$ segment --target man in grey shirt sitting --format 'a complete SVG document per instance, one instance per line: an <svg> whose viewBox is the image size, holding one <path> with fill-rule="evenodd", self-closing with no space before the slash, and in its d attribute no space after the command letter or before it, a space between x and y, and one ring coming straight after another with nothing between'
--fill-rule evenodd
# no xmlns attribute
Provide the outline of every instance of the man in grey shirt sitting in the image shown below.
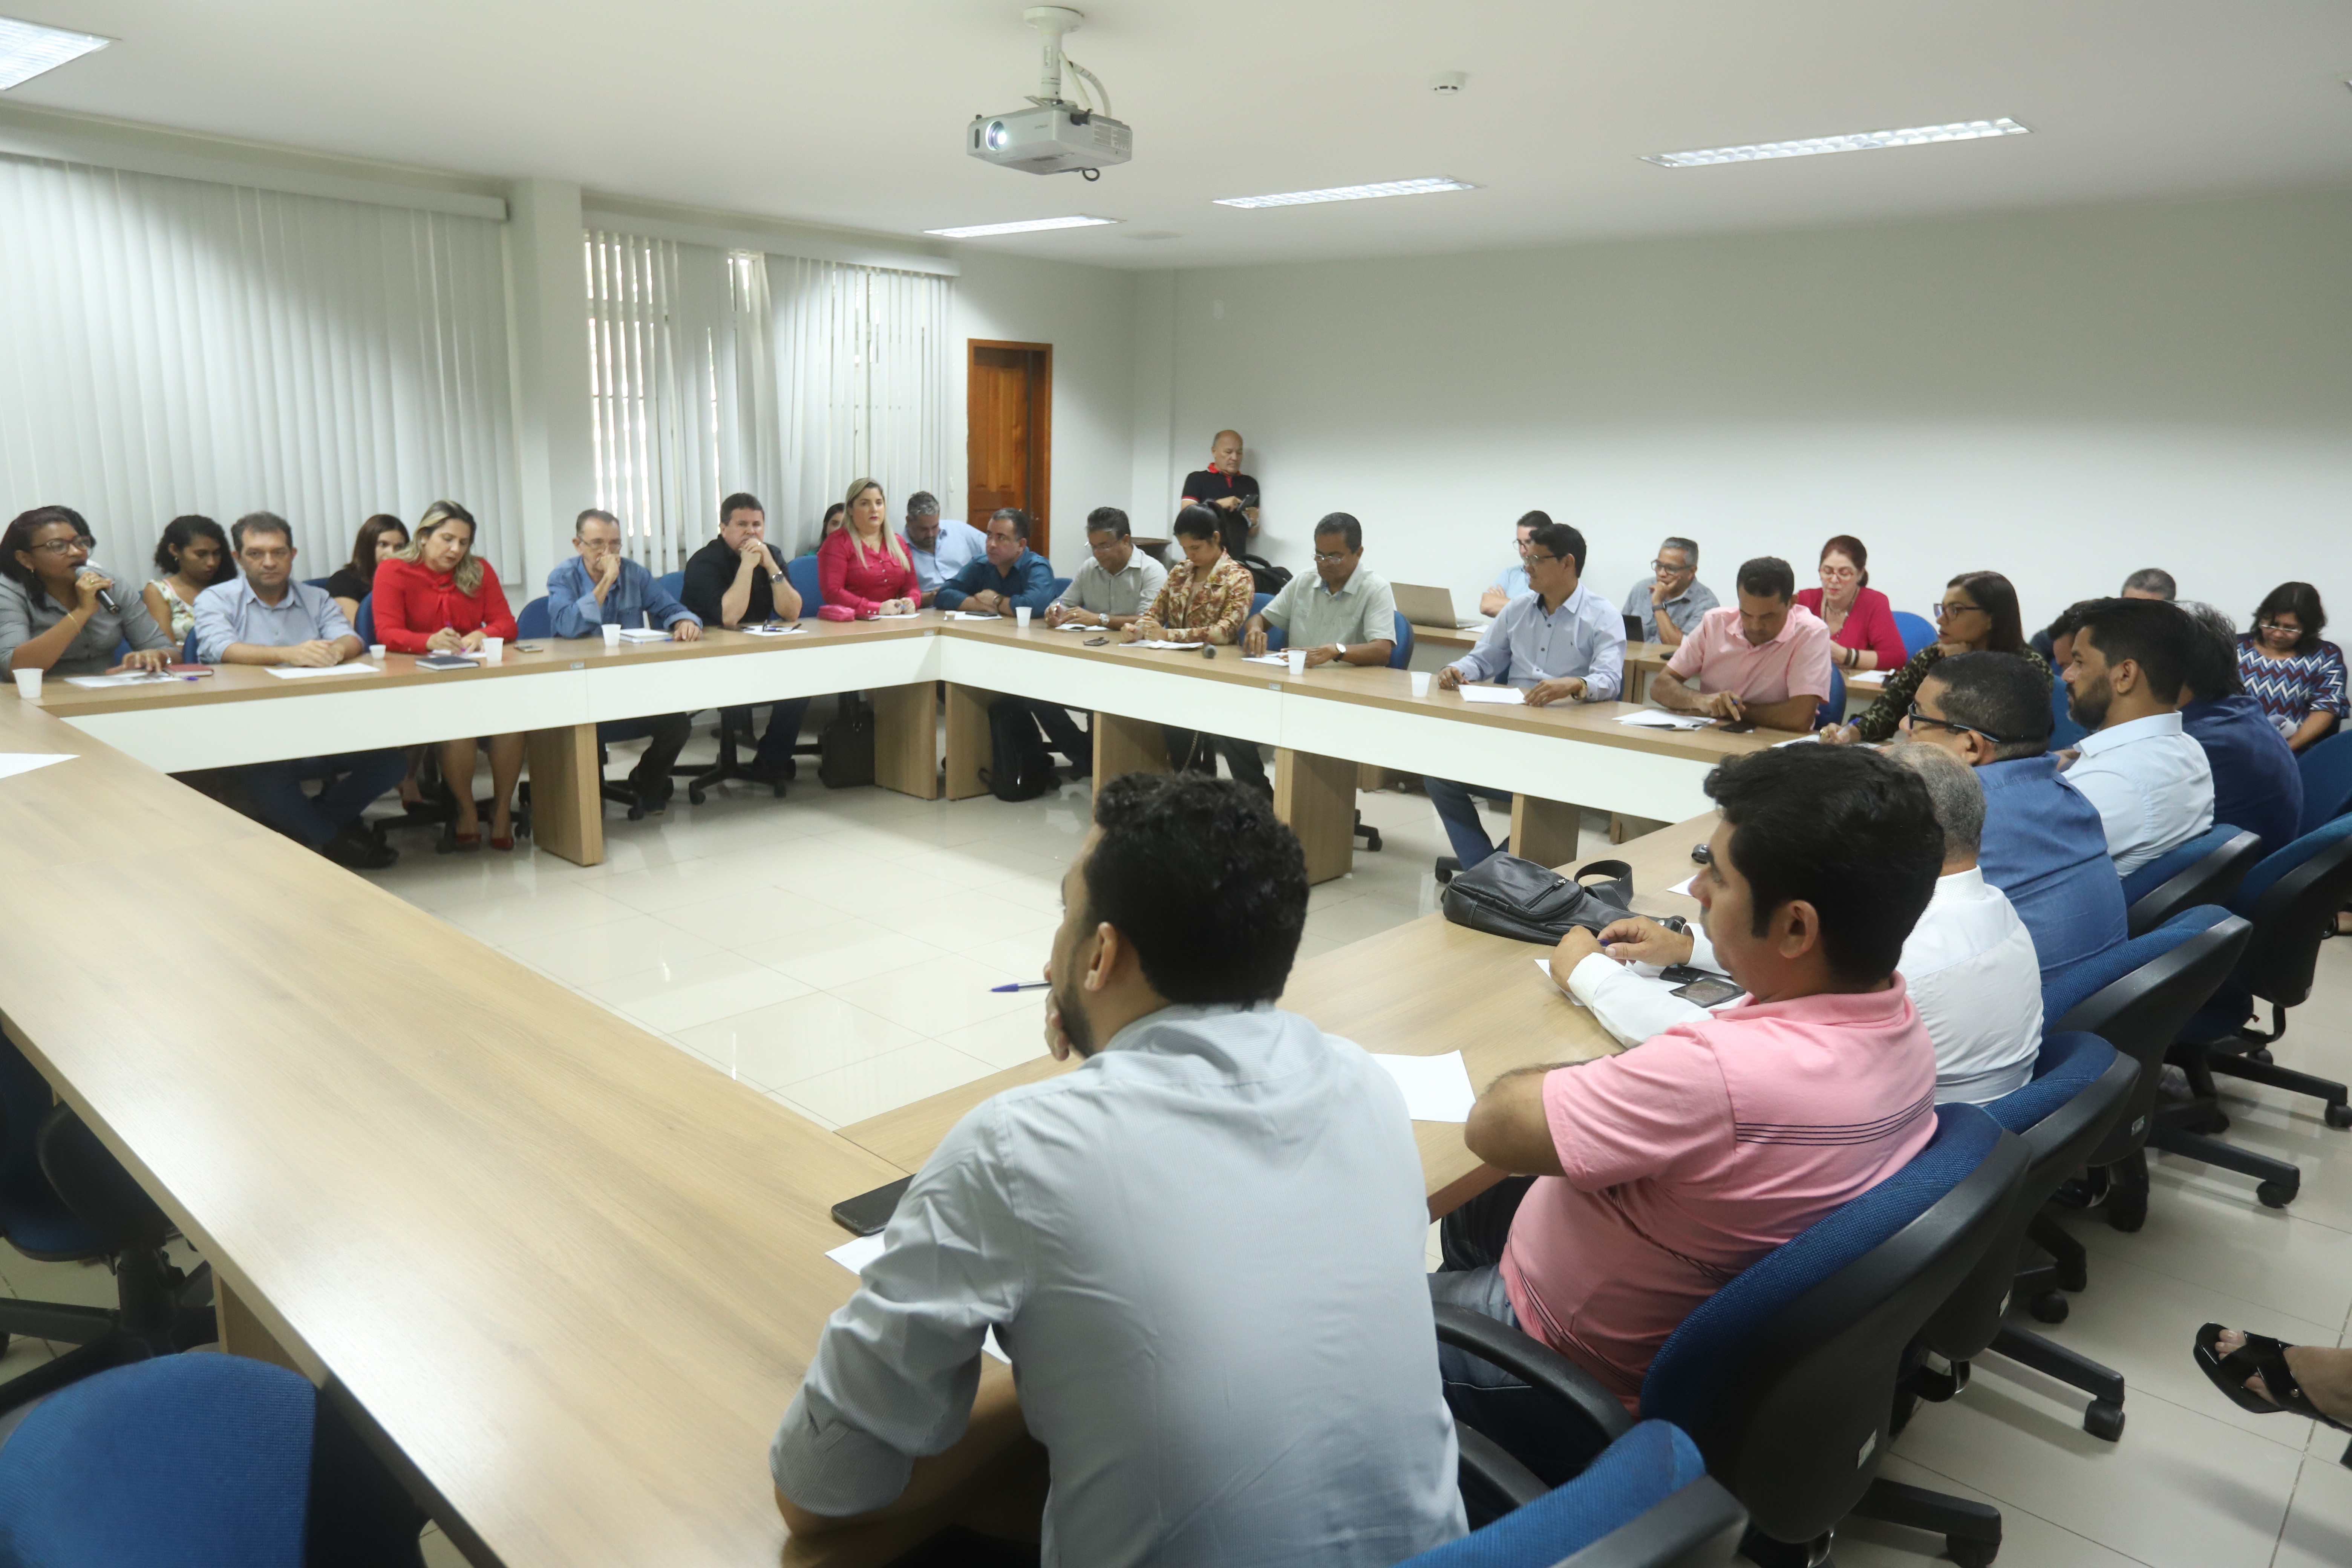
<svg viewBox="0 0 2352 1568"><path fill-rule="evenodd" d="M1641 639L1675 648L1706 612L1717 606L1718 601L1710 589L1696 580L1698 548L1694 540L1671 535L1662 542L1652 565L1652 576L1631 586L1623 600L1622 614L1629 621L1639 622Z"/></svg>
<svg viewBox="0 0 2352 1568"><path fill-rule="evenodd" d="M1089 626L1112 630L1125 627L1154 602L1168 575L1164 565L1136 549L1126 512L1108 505L1090 512L1087 525L1090 558L1081 565L1067 588L1046 608L1045 618L1050 627ZM1042 729L1050 747L1068 758L1073 779L1090 774L1092 755L1089 733L1066 707L1044 700L1007 697L997 699L997 705L1025 706Z"/></svg>
<svg viewBox="0 0 2352 1568"><path fill-rule="evenodd" d="M1002 1092L964 1117L913 1179L855 1297L830 1321L770 1453L780 1509L800 1534L937 1502L1027 1432L1050 1456L1041 1557L1045 1568L1245 1568L1268 1563L1383 1568L1463 1533L1454 1428L1441 1393L1423 1256L1426 1196L1412 1125L1395 1083L1359 1047L1276 1008L1303 930L1307 891L1298 842L1254 790L1195 774L1130 774L1097 793L1094 826L1063 879L1065 914L1047 963L1046 1047L1076 1070ZM982 1374L982 1340L992 1328L1019 1380Z"/></svg>

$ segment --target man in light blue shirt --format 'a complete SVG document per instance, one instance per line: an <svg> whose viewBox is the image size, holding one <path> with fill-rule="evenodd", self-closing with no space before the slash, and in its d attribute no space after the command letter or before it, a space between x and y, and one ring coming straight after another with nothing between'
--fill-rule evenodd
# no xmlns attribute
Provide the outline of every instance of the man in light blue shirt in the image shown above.
<svg viewBox="0 0 2352 1568"><path fill-rule="evenodd" d="M990 519L982 558L967 563L938 589L933 600L940 609L1009 616L1021 607L1041 615L1054 598L1054 574L1047 560L1028 548L1031 520L1020 508L999 509Z"/></svg>
<svg viewBox="0 0 2352 1568"><path fill-rule="evenodd" d="M1466 682L1496 682L1523 689L1528 705L1613 700L1622 689L1624 644L1622 617L1614 605L1580 584L1587 547L1580 531L1569 525L1546 522L1533 528L1523 554L1534 593L1508 603L1470 653L1438 671L1438 687L1453 691ZM1425 776L1424 785L1441 817L1456 855L1438 860L1441 878L1475 866L1495 852L1496 847L1480 821L1474 795L1509 806L1510 794Z"/></svg>
<svg viewBox="0 0 2352 1568"><path fill-rule="evenodd" d="M701 638L702 620L659 584L644 564L623 554L622 530L615 515L593 507L581 512L575 521L575 556L551 572L547 585L552 635L569 639L599 637L606 625L629 630L665 629L675 641L692 642ZM663 813L674 790L672 768L690 733L690 715L674 713L599 723L598 737L603 743L645 739L648 744L627 778L643 815Z"/></svg>
<svg viewBox="0 0 2352 1568"><path fill-rule="evenodd" d="M194 604L196 658L205 663L328 668L359 658L365 649L328 593L294 580L295 548L289 524L275 513L257 512L239 519L232 528L232 545L243 575L204 590ZM404 752L396 748L246 765L235 771L257 819L342 866L380 869L398 858L362 820L367 805L399 784L408 768ZM317 777L328 781L316 798L305 793L302 782Z"/></svg>
<svg viewBox="0 0 2352 1568"><path fill-rule="evenodd" d="M929 491L916 491L908 498L905 519L905 532L922 601L927 604L941 586L965 566L982 556L985 542L983 532L961 521L941 518L939 500Z"/></svg>
<svg viewBox="0 0 2352 1568"><path fill-rule="evenodd" d="M911 1181L855 1295L829 1321L769 1453L779 1507L796 1537L920 1507L909 1478L933 1495L966 1484L1025 1434L1045 1447L1051 1473L1039 1554L1044 1568L1385 1568L1463 1534L1456 1442L1442 1389L1426 1277L1424 1181L1406 1106L1392 1079L1358 1047L1277 1007L1305 924L1307 888L1298 843L1253 789L1190 773L1128 773L1102 786L1091 829L1063 878L1064 915L1047 956L1045 1046L1076 1069L1000 1093L962 1118ZM990 1331L1014 1368L1009 1378L982 1360Z"/></svg>
<svg viewBox="0 0 2352 1568"><path fill-rule="evenodd" d="M1526 596L1533 591L1525 561L1528 541L1535 529L1552 524L1548 513L1539 510L1528 511L1516 523L1517 549L1520 562L1505 569L1496 583L1481 595L1479 614L1491 617L1499 614L1505 605L1512 600Z"/></svg>
<svg viewBox="0 0 2352 1568"><path fill-rule="evenodd" d="M2185 731L2179 708L2195 628L2183 610L2163 601L2117 597L2081 605L2067 670L2070 717L2092 731L2077 743L2078 757L2066 769L2066 780L2098 809L2116 873L2124 877L2212 827L2214 785L2205 752Z"/></svg>

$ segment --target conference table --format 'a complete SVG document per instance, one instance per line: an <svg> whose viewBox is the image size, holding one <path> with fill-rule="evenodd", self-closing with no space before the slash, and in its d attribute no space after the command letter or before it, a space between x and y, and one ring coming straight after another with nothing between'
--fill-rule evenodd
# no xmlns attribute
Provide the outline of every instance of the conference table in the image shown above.
<svg viewBox="0 0 2352 1568"><path fill-rule="evenodd" d="M836 1134L824 1130L542 975L156 771L370 743L472 731L567 731L576 751L599 719L822 689L877 689L905 731L930 742L937 681L965 689L1099 697L1116 718L1213 712L1221 726L1376 758L1441 744L1545 778L1695 772L1761 737L1637 732L1592 710L1531 710L1412 697L1402 671L1286 671L1159 650L1097 649L1038 628L920 620L617 649L562 643L482 669L428 675L388 659L382 674L284 680L236 668L185 687L53 688L41 704L0 695L0 755L58 754L68 760L0 775L13 830L0 846L9 953L0 1024L213 1265L226 1347L293 1366L327 1391L473 1562L524 1566L886 1562L936 1525L936 1517L789 1542L769 1494L764 1451L829 1316L856 1282L824 1253L845 1240L828 1208L918 1165L955 1108L939 1098ZM1464 1052L1475 1076L1608 1048L1590 1018L1539 983L1531 948L1426 919L1301 966L1286 1001L1376 1050ZM1492 1180L1462 1148L1458 1124L1420 1126L1433 1213ZM1648 910L1687 871L1704 818L1626 849ZM909 794L939 786L928 743L902 775Z"/></svg>

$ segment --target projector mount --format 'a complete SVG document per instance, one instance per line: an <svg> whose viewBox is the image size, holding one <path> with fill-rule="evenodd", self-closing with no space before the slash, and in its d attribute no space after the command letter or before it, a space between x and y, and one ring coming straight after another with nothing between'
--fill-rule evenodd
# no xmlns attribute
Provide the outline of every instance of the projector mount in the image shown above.
<svg viewBox="0 0 2352 1568"><path fill-rule="evenodd" d="M1114 118L1109 94L1094 73L1065 54L1062 39L1081 27L1085 19L1083 13L1066 6L1040 5L1024 8L1022 19L1045 36L1039 92L1027 100L1038 107ZM1073 102L1062 96L1064 67L1067 68L1080 101ZM1088 181L1099 179L1099 169L1088 168L1078 171Z"/></svg>

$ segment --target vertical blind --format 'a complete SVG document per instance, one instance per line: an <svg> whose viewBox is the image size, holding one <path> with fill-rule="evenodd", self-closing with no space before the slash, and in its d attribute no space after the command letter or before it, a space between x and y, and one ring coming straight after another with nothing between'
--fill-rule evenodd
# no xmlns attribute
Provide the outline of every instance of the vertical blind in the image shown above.
<svg viewBox="0 0 2352 1568"><path fill-rule="evenodd" d="M322 576L349 556L359 522L379 510L415 520L434 499L457 499L481 520L480 552L504 568L520 554L502 238L494 221L0 155L0 520L37 504L70 504L91 521L101 563L125 579L142 581L163 523L191 510L227 523L250 510L277 510L294 523L303 576Z"/></svg>
<svg viewBox="0 0 2352 1568"><path fill-rule="evenodd" d="M950 339L948 279L881 268L736 251L593 230L584 236L595 487L600 504L621 517L629 551L656 572L674 570L716 529L718 502L739 489L760 497L767 509L769 538L788 554L815 542L824 510L858 477L878 478L895 502L913 489L948 488Z"/></svg>

